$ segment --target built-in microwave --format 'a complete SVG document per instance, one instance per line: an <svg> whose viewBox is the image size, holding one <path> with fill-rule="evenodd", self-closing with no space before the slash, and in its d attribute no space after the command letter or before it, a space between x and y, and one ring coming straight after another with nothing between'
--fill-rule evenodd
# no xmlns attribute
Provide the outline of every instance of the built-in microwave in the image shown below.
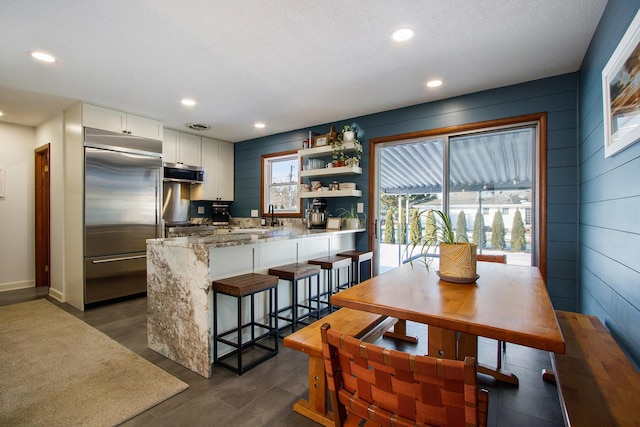
<svg viewBox="0 0 640 427"><path fill-rule="evenodd" d="M203 167L186 165L179 163L163 163L163 177L165 181L187 182L192 183L205 183L205 170Z"/></svg>

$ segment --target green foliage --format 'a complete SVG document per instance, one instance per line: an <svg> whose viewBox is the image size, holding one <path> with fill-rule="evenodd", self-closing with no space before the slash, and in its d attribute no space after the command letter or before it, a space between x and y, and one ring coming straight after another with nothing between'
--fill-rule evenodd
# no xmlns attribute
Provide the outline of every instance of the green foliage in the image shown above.
<svg viewBox="0 0 640 427"><path fill-rule="evenodd" d="M446 213L438 210L427 210L427 219L425 231L425 235L415 240L412 240L405 250L405 257L410 260L412 266L413 262L414 251L418 251L422 258L420 261L429 270L429 265L432 260L429 256L430 249L436 246L440 243L450 244L454 244L458 242L449 217ZM468 241L466 237L462 237L462 240ZM422 215L424 211L417 214Z"/></svg>
<svg viewBox="0 0 640 427"><path fill-rule="evenodd" d="M385 243L395 244L394 228L393 217L393 210L388 208L385 221L384 242Z"/></svg>
<svg viewBox="0 0 640 427"><path fill-rule="evenodd" d="M427 217L426 221L425 230L424 240L430 244L433 245L437 244L437 228L434 214L431 210L427 212Z"/></svg>
<svg viewBox="0 0 640 427"><path fill-rule="evenodd" d="M491 245L493 249L498 249L503 250L506 246L505 238L506 232L500 208L498 209L493 219L492 226L492 230Z"/></svg>
<svg viewBox="0 0 640 427"><path fill-rule="evenodd" d="M410 233L409 238L411 242L419 240L422 235L422 228L420 218L420 214L419 210L414 208L415 209L411 209L410 224Z"/></svg>
<svg viewBox="0 0 640 427"><path fill-rule="evenodd" d="M404 209L400 209L400 213L398 223L399 233L398 242L402 244L406 242L406 212Z"/></svg>
<svg viewBox="0 0 640 427"><path fill-rule="evenodd" d="M357 218L360 219L361 217L366 219L366 215L357 213L356 205L352 204L350 208L351 209L339 208L336 211L337 214L338 212L338 216L344 219L353 219Z"/></svg>
<svg viewBox="0 0 640 427"><path fill-rule="evenodd" d="M476 244L481 247L485 249L487 240L485 230L484 217L479 208L476 213L474 221L474 225L472 239L472 243ZM480 246L480 240L483 243Z"/></svg>
<svg viewBox="0 0 640 427"><path fill-rule="evenodd" d="M526 250L525 228L519 208L516 210L513 221L511 232L511 250L518 252Z"/></svg>
<svg viewBox="0 0 640 427"><path fill-rule="evenodd" d="M455 233L456 235L456 241L467 240L467 228L466 219L464 211L460 211L458 215Z"/></svg>
<svg viewBox="0 0 640 427"><path fill-rule="evenodd" d="M362 156L363 148L357 137L357 129L349 125L345 125L342 131L337 135L336 139L330 141L330 145L332 148L332 158L336 161L344 161L349 166L354 166L358 164ZM353 156L349 157L345 154L344 137L343 138L344 132L353 131L355 135L355 139L353 140L354 146Z"/></svg>

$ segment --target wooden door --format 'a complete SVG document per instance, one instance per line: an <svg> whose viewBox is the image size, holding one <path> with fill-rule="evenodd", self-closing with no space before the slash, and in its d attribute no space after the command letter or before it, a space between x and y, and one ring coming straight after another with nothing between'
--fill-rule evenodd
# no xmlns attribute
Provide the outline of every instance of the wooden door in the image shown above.
<svg viewBox="0 0 640 427"><path fill-rule="evenodd" d="M50 286L50 177L49 165L50 163L50 143L40 147L35 150L35 232L36 240L35 244L36 254L36 286Z"/></svg>

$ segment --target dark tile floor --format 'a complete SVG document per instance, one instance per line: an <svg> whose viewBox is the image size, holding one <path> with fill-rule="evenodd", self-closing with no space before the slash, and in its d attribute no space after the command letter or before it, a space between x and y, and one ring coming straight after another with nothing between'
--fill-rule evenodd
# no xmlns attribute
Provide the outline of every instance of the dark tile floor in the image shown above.
<svg viewBox="0 0 640 427"><path fill-rule="evenodd" d="M307 384L307 357L303 354L280 345L280 354L241 376L237 376L229 370L216 367L212 379L206 379L148 349L146 343L146 298L139 298L120 303L99 307L82 312L50 299L54 303L189 384L190 388L126 422L125 426L316 426L319 425L292 411L293 402L306 396ZM519 376L520 387L499 383L487 376L479 375L479 384L489 391L489 426L564 426L555 386L542 381L540 373L543 368L550 368L549 353L507 343L507 350L504 354L504 368ZM426 329L424 325L409 323L409 332L422 338L416 346L384 338L375 343L384 346L422 354L426 352ZM46 297L47 289L28 289L0 293L0 306ZM481 338L479 346L479 360L492 366L495 362L496 341Z"/></svg>

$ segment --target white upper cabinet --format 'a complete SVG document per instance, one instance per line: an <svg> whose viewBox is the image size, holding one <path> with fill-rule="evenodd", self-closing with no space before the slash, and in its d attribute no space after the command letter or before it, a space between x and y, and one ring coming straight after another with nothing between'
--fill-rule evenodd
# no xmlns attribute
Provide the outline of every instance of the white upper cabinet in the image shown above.
<svg viewBox="0 0 640 427"><path fill-rule="evenodd" d="M192 199L229 201L233 201L234 195L234 149L233 144L204 137L202 139L202 165L205 169L205 183L201 185L201 191L196 193L195 198L192 190Z"/></svg>
<svg viewBox="0 0 640 427"><path fill-rule="evenodd" d="M163 123L160 121L119 111L93 105L84 103L83 106L83 126L142 137L157 140L163 140Z"/></svg>
<svg viewBox="0 0 640 427"><path fill-rule="evenodd" d="M202 166L201 137L168 129L165 128L163 142L163 161L169 163L180 163L193 166Z"/></svg>

